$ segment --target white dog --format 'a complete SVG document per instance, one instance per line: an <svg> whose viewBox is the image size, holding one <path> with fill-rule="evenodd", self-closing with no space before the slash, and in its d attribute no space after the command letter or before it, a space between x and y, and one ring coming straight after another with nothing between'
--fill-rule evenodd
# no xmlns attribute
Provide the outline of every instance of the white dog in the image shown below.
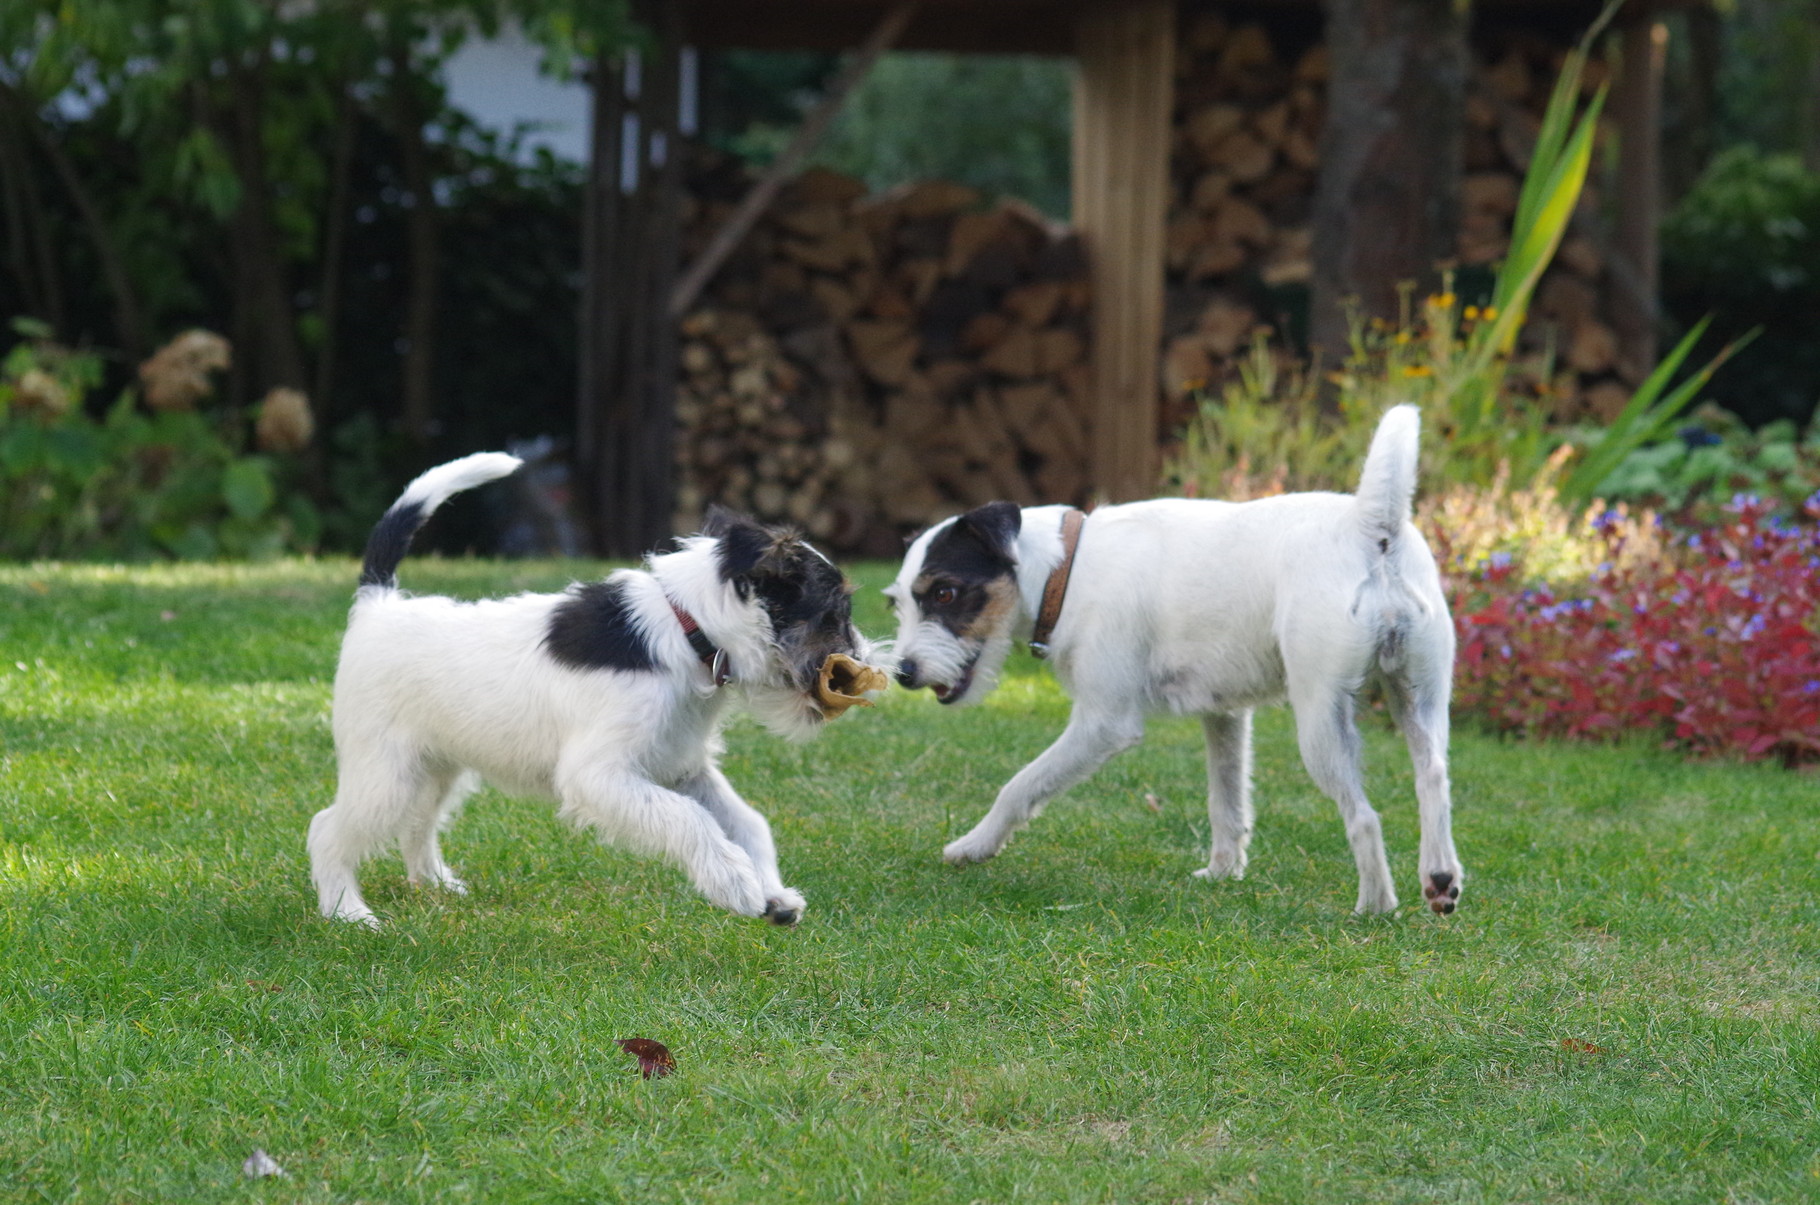
<svg viewBox="0 0 1820 1205"><path fill-rule="evenodd" d="M355 877L361 859L396 842L412 882L462 893L466 887L442 860L437 833L483 778L506 791L555 798L566 820L595 829L604 840L673 859L710 901L735 913L793 924L805 906L802 895L782 884L768 822L736 793L717 766L722 721L737 699L780 734L801 737L817 731L824 714L815 699L820 668L832 652L865 661L870 646L851 626L849 588L829 560L793 535L720 510L710 515L704 534L681 541L680 551L648 557L645 571L627 569L559 594L529 594L472 603L402 594L394 575L416 529L448 496L515 471L518 458L486 452L431 469L411 484L373 530L339 660L332 714L340 777L334 804L314 816L307 840L322 914L376 926Z"/></svg>
<svg viewBox="0 0 1820 1205"><path fill-rule="evenodd" d="M1114 754L1141 741L1146 713L1199 714L1206 734L1212 850L1203 878L1242 877L1251 835L1251 711L1286 698L1293 705L1304 766L1339 808L1358 868L1360 913L1387 912L1397 907L1378 815L1365 798L1355 708L1359 691L1371 678L1380 681L1413 759L1421 820L1420 877L1424 895L1436 913L1452 913L1464 880L1451 835L1447 751L1454 634L1433 556L1409 518L1417 468L1419 417L1413 406L1388 411L1374 436L1356 496L1306 492L1245 502L1163 499L1099 508L1079 526L1080 512L1064 507L984 506L931 528L913 542L889 594L898 612L899 681L907 687L930 686L943 703L973 703L990 692L1014 640L1029 637L1075 701L1062 737L1009 781L979 824L943 850L953 864L989 859L1056 794L1080 782ZM1079 539L1067 555L1066 527Z"/></svg>

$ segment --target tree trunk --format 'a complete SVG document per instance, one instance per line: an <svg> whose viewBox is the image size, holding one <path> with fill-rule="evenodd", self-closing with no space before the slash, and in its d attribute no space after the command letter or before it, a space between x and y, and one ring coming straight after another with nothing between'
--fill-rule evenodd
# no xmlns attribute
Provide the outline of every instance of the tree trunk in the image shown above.
<svg viewBox="0 0 1820 1205"><path fill-rule="evenodd" d="M272 211L263 135L263 66L250 70L236 66L229 73L230 111L219 118L231 135L227 141L241 186L240 201L228 224L236 261L236 308L245 341L236 346L236 363L251 358L243 379L257 394L279 385L306 389L308 381L297 331L295 307Z"/></svg>
<svg viewBox="0 0 1820 1205"><path fill-rule="evenodd" d="M23 302L31 313L61 333L65 318L61 273L31 166L31 151L24 127L32 116L11 111L0 112L0 203L4 204L9 259Z"/></svg>
<svg viewBox="0 0 1820 1205"><path fill-rule="evenodd" d="M99 206L59 142L40 120L20 92L0 83L0 96L22 125L29 130L65 190L89 239L100 269L113 297L116 337L123 351L131 358L137 359L146 353L145 335L138 299L114 236Z"/></svg>
<svg viewBox="0 0 1820 1205"><path fill-rule="evenodd" d="M673 506L673 449L677 371L676 330L667 310L677 271L681 175L678 111L680 20L675 3L654 2L637 6L636 13L657 35L657 46L637 58L601 56L593 65L593 129L583 228L583 273L577 435L577 457L593 544L601 556L637 556L670 535Z"/></svg>
<svg viewBox="0 0 1820 1205"><path fill-rule="evenodd" d="M1354 298L1365 316L1395 320L1398 310L1398 284L1411 281L1425 288L1434 280L1437 261L1452 257L1457 231L1467 57L1465 13L1453 0L1328 0L1327 44L1332 54L1331 83L1314 206L1311 342L1332 364L1344 356L1348 333L1346 306Z"/></svg>
<svg viewBox="0 0 1820 1205"><path fill-rule="evenodd" d="M1802 152L1804 164L1808 171L1820 173L1820 0L1809 0L1808 8L1810 14L1805 32L1808 40L1808 67L1807 71Z"/></svg>
<svg viewBox="0 0 1820 1205"><path fill-rule="evenodd" d="M333 394L337 352L344 249L350 198L353 154L358 128L359 108L349 82L344 79L339 89L336 130L327 201L318 305L322 333L315 364L315 385L311 398L320 429L326 429L333 410Z"/></svg>
<svg viewBox="0 0 1820 1205"><path fill-rule="evenodd" d="M1676 81L1679 100L1680 127L1676 135L1663 139L1664 173L1670 198L1680 198L1697 181L1709 163L1716 148L1719 95L1718 81L1722 63L1723 22L1717 10L1706 5L1693 5L1679 14L1687 37L1688 51L1685 61L1685 78Z"/></svg>
<svg viewBox="0 0 1820 1205"><path fill-rule="evenodd" d="M429 441L434 415L434 354L440 266L439 249L439 221L422 104L413 89L416 79L407 48L397 48L392 52L394 93L393 113L400 144L404 181L411 198L407 219L410 278L405 317L406 352L403 368L404 427L408 437L420 445Z"/></svg>
<svg viewBox="0 0 1820 1205"><path fill-rule="evenodd" d="M1614 285L1611 308L1625 374L1635 381L1655 365L1658 310L1658 233L1662 203L1661 170L1661 122L1662 88L1667 45L1667 26L1646 9L1621 25L1622 67L1615 94L1619 127L1618 200L1612 269Z"/></svg>

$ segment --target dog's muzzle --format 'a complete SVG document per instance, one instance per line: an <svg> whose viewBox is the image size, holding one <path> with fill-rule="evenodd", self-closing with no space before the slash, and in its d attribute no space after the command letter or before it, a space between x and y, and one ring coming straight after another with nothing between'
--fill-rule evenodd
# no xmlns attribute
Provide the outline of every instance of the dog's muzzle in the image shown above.
<svg viewBox="0 0 1820 1205"><path fill-rule="evenodd" d="M923 681L921 668L914 658L907 658L900 662L896 676L899 685L907 689L919 689L927 686L941 704L952 704L964 696L972 684L981 653L976 652L966 663L956 680L947 684Z"/></svg>

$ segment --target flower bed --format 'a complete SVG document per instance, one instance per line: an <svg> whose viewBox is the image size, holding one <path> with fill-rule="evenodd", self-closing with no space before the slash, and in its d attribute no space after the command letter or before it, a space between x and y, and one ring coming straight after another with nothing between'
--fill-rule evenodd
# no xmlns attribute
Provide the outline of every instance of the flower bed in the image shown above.
<svg viewBox="0 0 1820 1205"><path fill-rule="evenodd" d="M1455 679L1455 707L1507 730L1598 739L1633 730L1653 730L1692 753L1776 757L1791 765L1820 758L1820 493L1806 503L1804 521L1788 523L1755 498L1735 498L1724 523L1685 535L1656 557L1625 556L1628 524L1614 516L1594 522L1607 539L1608 557L1587 580L1574 585L1535 583L1509 555L1496 554L1469 570L1451 572L1448 591L1460 640Z"/></svg>

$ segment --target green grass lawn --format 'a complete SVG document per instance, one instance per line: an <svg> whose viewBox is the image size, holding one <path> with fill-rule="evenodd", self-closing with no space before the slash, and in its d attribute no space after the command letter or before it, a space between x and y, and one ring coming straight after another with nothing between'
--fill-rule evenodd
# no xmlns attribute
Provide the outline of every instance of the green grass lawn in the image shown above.
<svg viewBox="0 0 1820 1205"><path fill-rule="evenodd" d="M457 900L410 890L395 857L368 866L367 897L390 921L377 935L316 918L303 846L305 823L331 795L330 676L355 569L339 561L258 567L0 568L0 1199L49 1202L180 1201L1782 1201L1820 1198L1820 780L1761 766L1689 765L1647 747L1540 746L1457 733L1453 747L1457 840L1470 880L1460 912L1437 919L1418 901L1413 790L1400 743L1379 719L1369 725L1370 777L1406 906L1393 919L1352 919L1355 878L1340 822L1300 769L1286 712L1259 718L1257 833L1245 882L1197 882L1206 837L1198 724L1170 719L981 867L946 868L937 851L983 813L998 786L1062 727L1066 700L1028 659L982 709L956 713L900 691L806 746L785 746L743 722L729 734L728 774L773 821L786 879L810 897L802 926L784 931L715 911L672 869L602 847L557 825L551 805L482 793L444 841L473 895ZM578 566L409 562L407 585L471 596L561 584ZM657 1037L677 1053L677 1074L646 1083L614 1038ZM862 567L862 623L881 633L884 566ZM238 1169L254 1146L272 1152L289 1177L248 1184Z"/></svg>

